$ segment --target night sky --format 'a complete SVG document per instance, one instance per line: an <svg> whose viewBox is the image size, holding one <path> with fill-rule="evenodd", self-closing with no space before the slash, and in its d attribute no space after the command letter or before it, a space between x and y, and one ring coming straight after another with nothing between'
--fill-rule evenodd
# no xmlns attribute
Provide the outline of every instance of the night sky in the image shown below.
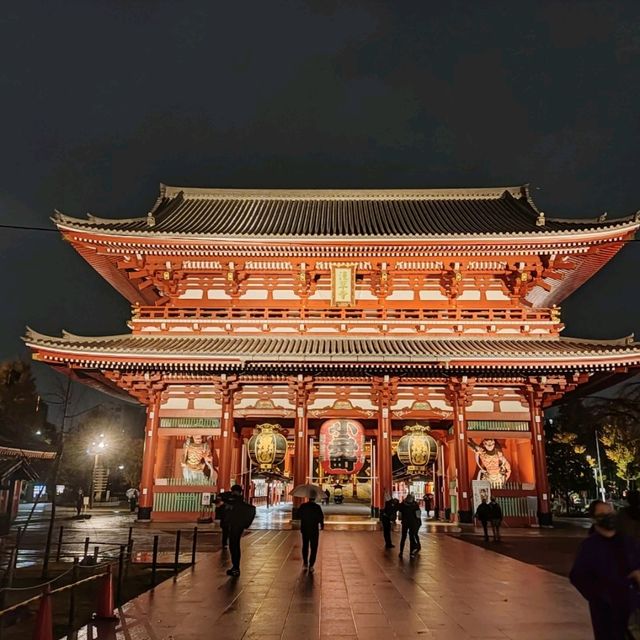
<svg viewBox="0 0 640 640"><path fill-rule="evenodd" d="M54 207L75 216L130 217L144 215L156 199L159 183L205 187L312 188L391 188L491 186L531 183L536 202L549 217L620 216L640 209L638 182L640 162L640 4L636 2L348 2L318 1L190 2L66 0L6 3L0 17L2 143L0 157L0 223L53 228L49 219ZM87 335L125 333L130 305L54 233L0 229L0 272L3 276L0 359L26 355L20 339L26 325L56 335L63 329ZM640 243L633 243L562 306L567 335L594 338L616 337L640 331L639 271ZM42 388L52 379L37 371Z"/></svg>

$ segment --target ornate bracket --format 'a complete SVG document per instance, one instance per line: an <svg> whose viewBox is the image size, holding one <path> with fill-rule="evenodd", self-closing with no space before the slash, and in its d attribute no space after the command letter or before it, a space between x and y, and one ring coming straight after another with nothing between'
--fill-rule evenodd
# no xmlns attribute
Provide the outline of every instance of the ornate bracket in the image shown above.
<svg viewBox="0 0 640 640"><path fill-rule="evenodd" d="M106 378L138 400L142 405L151 406L160 397L166 386L166 384L161 373L130 373L113 370L103 370L102 373Z"/></svg>
<svg viewBox="0 0 640 640"><path fill-rule="evenodd" d="M231 297L236 297L242 294L245 288L244 283L248 276L248 275L244 269L244 264L228 262L223 272L224 278L224 291Z"/></svg>
<svg viewBox="0 0 640 640"><path fill-rule="evenodd" d="M452 263L451 269L443 272L440 278L440 286L442 293L452 300L458 297L463 292L463 274L461 265L458 263Z"/></svg>
<svg viewBox="0 0 640 640"><path fill-rule="evenodd" d="M376 269L371 272L371 278L370 285L372 294L379 298L385 298L392 292L392 280L390 272L386 263L380 263Z"/></svg>
<svg viewBox="0 0 640 640"><path fill-rule="evenodd" d="M296 273L294 283L294 293L301 298L307 298L315 292L317 284L317 274L314 270L307 268L306 264L302 263L298 272Z"/></svg>
<svg viewBox="0 0 640 640"><path fill-rule="evenodd" d="M288 378L289 401L295 405L296 409L301 408L306 408L310 397L313 392L314 386L313 378L310 376L297 375L299 376Z"/></svg>
<svg viewBox="0 0 640 640"><path fill-rule="evenodd" d="M471 405L473 401L473 392L477 379L464 376L460 378L451 378L445 388L445 397L448 403L453 407L465 408Z"/></svg>
<svg viewBox="0 0 640 640"><path fill-rule="evenodd" d="M397 400L399 377L382 376L384 377L373 377L372 381L371 402L381 407L391 407Z"/></svg>

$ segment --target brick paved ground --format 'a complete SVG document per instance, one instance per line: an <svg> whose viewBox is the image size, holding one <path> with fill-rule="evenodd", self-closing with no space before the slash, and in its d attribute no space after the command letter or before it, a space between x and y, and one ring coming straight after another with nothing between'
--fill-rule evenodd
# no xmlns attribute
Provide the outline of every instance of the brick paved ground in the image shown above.
<svg viewBox="0 0 640 640"><path fill-rule="evenodd" d="M423 536L423 549L418 559L400 561L395 550L383 551L380 533L328 531L321 534L321 548L316 574L302 572L299 534L294 531L254 531L245 539L241 578L231 580L225 575L228 559L224 552L202 554L194 570L187 570L174 581L168 581L124 606L116 627L86 628L77 635L82 640L98 637L107 640L296 640L328 638L335 640L390 640L396 638L422 638L426 640L584 640L591 637L587 607L563 577L447 535L430 533Z"/></svg>

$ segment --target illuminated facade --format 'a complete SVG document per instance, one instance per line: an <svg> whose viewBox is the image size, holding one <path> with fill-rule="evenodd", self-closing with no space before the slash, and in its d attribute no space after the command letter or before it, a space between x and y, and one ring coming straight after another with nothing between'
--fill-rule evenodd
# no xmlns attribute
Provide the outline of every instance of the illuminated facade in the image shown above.
<svg viewBox="0 0 640 640"><path fill-rule="evenodd" d="M374 512L394 487L392 458L405 426L428 424L439 448L434 462L437 506L463 521L471 521L476 483L486 483L507 508L514 523L537 517L543 525L551 520L543 435L543 409L580 385L592 389L640 362L640 345L629 340L595 341L561 337L560 303L614 256L640 225L639 217L574 221L549 218L535 206L526 187L486 189L364 191L252 191L164 187L148 215L122 220L96 218L78 219L57 213L55 221L63 237L132 304L131 334L87 338L66 333L58 339L29 330L25 339L37 359L108 392L129 394L148 407L139 517L190 520L198 516L203 493L229 488L235 481L247 483L250 460L247 445L258 424L276 425L289 443L280 470L298 483L344 469L346 482L367 480ZM321 430L329 420L338 439L328 445Z"/></svg>

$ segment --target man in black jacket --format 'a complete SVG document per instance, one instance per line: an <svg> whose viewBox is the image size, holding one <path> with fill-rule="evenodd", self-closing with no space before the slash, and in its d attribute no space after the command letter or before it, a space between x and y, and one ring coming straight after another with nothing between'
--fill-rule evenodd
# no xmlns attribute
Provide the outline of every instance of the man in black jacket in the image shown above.
<svg viewBox="0 0 640 640"><path fill-rule="evenodd" d="M308 502L302 504L298 510L298 516L300 520L300 526L302 538L302 549L303 563L304 567L308 569L313 574L319 541L319 529L324 529L324 517L322 509L316 502L317 493L313 492L309 496Z"/></svg>
<svg viewBox="0 0 640 640"><path fill-rule="evenodd" d="M383 528L383 532L385 543L385 549L394 548L391 537L391 530L392 524L396 522L399 502L396 498L391 498L386 501L380 515L380 520Z"/></svg>
<svg viewBox="0 0 640 640"><path fill-rule="evenodd" d="M410 552L410 557L414 558L420 549L420 543L418 533L421 523L421 516L419 507L416 502L413 494L409 493L398 507L402 525L399 557L403 558L403 553L407 536L409 536Z"/></svg>
<svg viewBox="0 0 640 640"><path fill-rule="evenodd" d="M227 512L231 510L229 506L235 499L230 492L225 492L220 494L219 494L215 502L215 519L219 520L222 533L221 540L222 549L227 549L229 536L228 526L226 520Z"/></svg>
<svg viewBox="0 0 640 640"><path fill-rule="evenodd" d="M487 502L487 498L483 495L481 499L481 503L478 507L475 515L477 519L481 522L484 532L484 541L487 542L489 541L488 528L488 523L491 518L491 507Z"/></svg>
<svg viewBox="0 0 640 640"><path fill-rule="evenodd" d="M242 495L243 491L241 485L233 485L231 489L232 496L226 506L225 515L225 523L228 529L230 554L231 554L232 566L227 572L227 575L236 577L240 575L241 544L240 543L244 530L248 528L254 520L256 513L255 507L245 502Z"/></svg>
<svg viewBox="0 0 640 640"><path fill-rule="evenodd" d="M501 527L503 516L501 508L495 497L492 497L490 501L489 507L490 511L490 520L492 528L494 542L498 542L501 541L500 527Z"/></svg>

